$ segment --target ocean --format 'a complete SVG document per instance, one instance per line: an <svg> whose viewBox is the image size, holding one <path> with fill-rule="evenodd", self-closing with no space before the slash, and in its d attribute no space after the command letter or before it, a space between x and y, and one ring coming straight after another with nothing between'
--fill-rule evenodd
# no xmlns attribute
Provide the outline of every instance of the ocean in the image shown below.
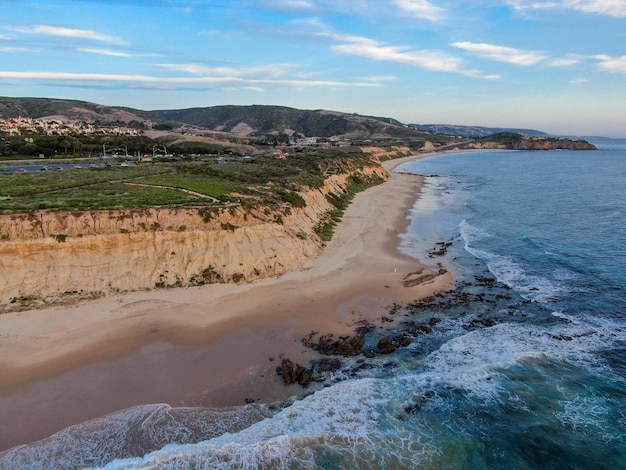
<svg viewBox="0 0 626 470"><path fill-rule="evenodd" d="M226 409L176 408L161 404L136 407L66 429L48 439L0 453L0 468L220 469L626 469L626 149L626 140L591 139L601 150L532 152L494 151L442 155L410 162L395 170L425 175L425 186L409 216L410 225L401 242L401 251L435 267L443 266L454 274L456 288L428 299L393 308L393 327L413 332L411 344L365 364L360 357L333 375L331 383L301 399L269 406L257 404ZM406 327L428 324L420 330Z"/></svg>

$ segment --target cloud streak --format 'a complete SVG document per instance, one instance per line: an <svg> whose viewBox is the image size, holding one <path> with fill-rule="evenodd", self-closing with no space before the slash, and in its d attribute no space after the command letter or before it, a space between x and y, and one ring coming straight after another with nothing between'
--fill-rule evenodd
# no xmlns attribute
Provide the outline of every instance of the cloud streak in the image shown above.
<svg viewBox="0 0 626 470"><path fill-rule="evenodd" d="M364 81L350 82L345 81L315 80L253 79L247 79L236 77L162 77L145 75L105 74L87 74L60 72L20 72L0 71L0 79L39 80L74 82L87 82L152 83L187 84L206 84L228 86L268 86L309 87L377 87L377 83Z"/></svg>
<svg viewBox="0 0 626 470"><path fill-rule="evenodd" d="M214 75L238 77L257 76L262 76L266 78L276 78L284 76L291 72L296 66L289 64L274 64L259 66L237 67L211 67L199 64L190 63L188 64L153 64L156 66L171 71L188 73L194 75Z"/></svg>
<svg viewBox="0 0 626 470"><path fill-rule="evenodd" d="M105 49L80 48L79 48L76 48L75 51L79 52L92 54L109 56L116 57L120 57L131 58L135 56L124 52Z"/></svg>
<svg viewBox="0 0 626 470"><path fill-rule="evenodd" d="M453 73L477 78L490 79L499 79L498 75L486 75L479 70L464 68L462 60L443 51L431 50L412 50L408 47L384 45L368 38L356 36L344 36L339 34L319 33L321 35L343 43L331 46L331 50L337 54L357 56L377 61L393 62L429 71Z"/></svg>
<svg viewBox="0 0 626 470"><path fill-rule="evenodd" d="M32 25L28 26L15 26L10 29L24 34L28 34L81 39L85 39L113 44L124 44L124 42L119 38L99 33L92 30L78 29L46 25Z"/></svg>
<svg viewBox="0 0 626 470"><path fill-rule="evenodd" d="M599 61L601 61L596 65L599 70L611 73L623 74L626 75L626 55L619 57L613 57L606 55L598 55L593 57Z"/></svg>
<svg viewBox="0 0 626 470"><path fill-rule="evenodd" d="M484 43L462 42L453 42L451 46L465 50L476 55L496 61L508 63L523 66L531 66L547 59L548 57L543 51L528 51L502 46Z"/></svg>
<svg viewBox="0 0 626 470"><path fill-rule="evenodd" d="M443 17L444 10L440 7L436 6L425 0L394 0L394 2L399 8L413 17L420 18L435 22L441 20Z"/></svg>
<svg viewBox="0 0 626 470"><path fill-rule="evenodd" d="M0 47L0 53L34 53L39 51L33 49L21 47Z"/></svg>
<svg viewBox="0 0 626 470"><path fill-rule="evenodd" d="M620 18L626 17L626 2L623 0L570 0L539 2L532 0L511 0L507 3L514 8L520 10L542 10L549 9L572 10L584 13L604 15Z"/></svg>

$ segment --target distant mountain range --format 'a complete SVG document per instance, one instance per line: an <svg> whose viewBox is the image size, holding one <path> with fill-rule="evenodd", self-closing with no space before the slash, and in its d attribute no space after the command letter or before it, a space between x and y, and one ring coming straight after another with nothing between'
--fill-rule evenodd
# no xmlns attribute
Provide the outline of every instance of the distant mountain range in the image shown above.
<svg viewBox="0 0 626 470"><path fill-rule="evenodd" d="M216 106L212 107L168 110L146 111L126 107L108 106L75 100L44 98L18 98L0 97L0 118L14 118L51 119L67 122L82 121L104 125L130 125L136 127L148 127L170 130L180 129L184 125L225 133L244 135L298 134L303 137L337 137L371 139L400 139L433 140L429 133L413 129L392 118L365 116L326 110L301 110L287 107L258 105L246 106Z"/></svg>
<svg viewBox="0 0 626 470"><path fill-rule="evenodd" d="M493 134L506 132L519 134L529 137L545 137L550 135L546 133L538 130L529 129L507 128L500 128L473 126L467 126L443 124L408 124L409 127L420 130L434 133L466 137L485 137Z"/></svg>
<svg viewBox="0 0 626 470"><path fill-rule="evenodd" d="M126 107L108 106L83 101L47 98L20 98L0 97L0 118L14 118L53 119L61 121L81 121L105 125L128 125L136 127L151 127L175 130L185 125L226 133L249 135L296 134L303 137L337 137L342 138L426 140L443 143L451 139L445 136L482 137L501 132L512 132L531 137L549 136L538 130L431 124L404 124L392 118L360 115L327 110L302 110L288 107L260 105L242 106L231 105L184 109L145 111Z"/></svg>

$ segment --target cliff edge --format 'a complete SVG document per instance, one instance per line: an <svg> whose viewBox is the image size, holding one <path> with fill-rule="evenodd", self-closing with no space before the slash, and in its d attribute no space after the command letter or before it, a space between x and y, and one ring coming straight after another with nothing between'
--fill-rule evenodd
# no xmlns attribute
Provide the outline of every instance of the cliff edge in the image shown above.
<svg viewBox="0 0 626 470"><path fill-rule="evenodd" d="M95 297L114 292L144 289L189 286L220 282L242 282L275 275L303 268L307 262L319 254L324 244L319 234L319 227L336 207L331 203L333 198L348 191L352 177L382 181L389 176L381 166L372 166L346 173L329 175L321 188L300 191L305 203L302 207L287 207L279 214L260 209L245 209L237 205L215 208L160 208L74 212L40 212L0 215L0 310L23 308L70 299Z"/></svg>

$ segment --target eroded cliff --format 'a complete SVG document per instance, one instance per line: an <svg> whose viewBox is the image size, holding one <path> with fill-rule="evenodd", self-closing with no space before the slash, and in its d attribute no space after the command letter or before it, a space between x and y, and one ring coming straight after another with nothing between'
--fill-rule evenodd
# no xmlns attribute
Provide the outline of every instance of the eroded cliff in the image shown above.
<svg viewBox="0 0 626 470"><path fill-rule="evenodd" d="M262 208L245 209L237 205L208 208L161 208L75 212L42 212L0 215L0 310L41 302L52 302L64 297L99 295L111 292L174 286L185 286L216 282L239 282L275 275L300 268L319 253L323 245L315 229L333 207L326 197L328 193L341 194L346 191L351 173L330 175L320 189L306 189L300 193L306 204L299 208L287 205L278 212L270 212ZM363 176L387 177L385 170L378 165L357 170Z"/></svg>

